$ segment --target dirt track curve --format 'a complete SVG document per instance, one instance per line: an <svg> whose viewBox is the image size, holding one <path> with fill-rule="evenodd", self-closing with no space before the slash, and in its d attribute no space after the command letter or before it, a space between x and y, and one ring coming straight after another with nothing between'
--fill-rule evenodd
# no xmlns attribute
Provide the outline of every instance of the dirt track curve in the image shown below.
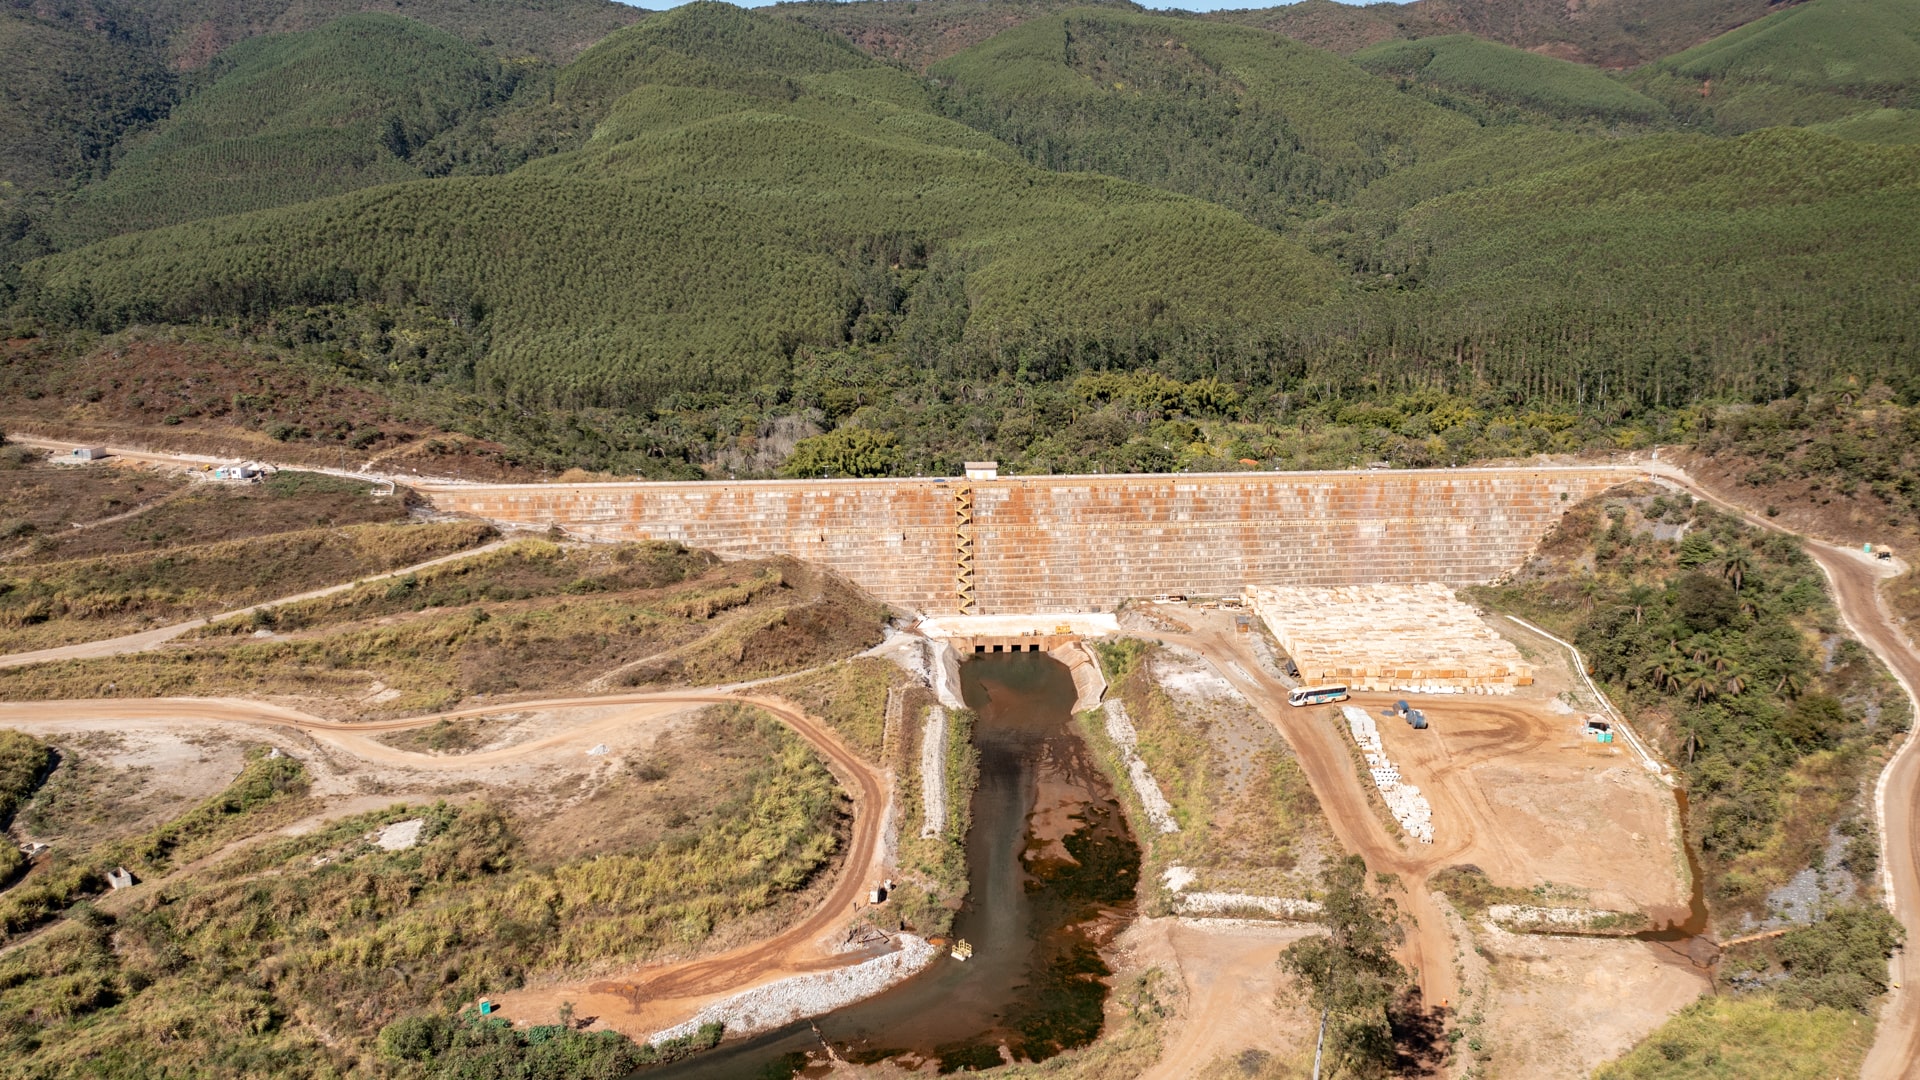
<svg viewBox="0 0 1920 1080"><path fill-rule="evenodd" d="M750 986L774 974L784 975L836 966L847 961L814 944L837 927L865 892L879 845L889 787L886 775L862 759L829 728L784 699L747 693L666 692L532 700L395 720L350 723L323 720L287 708L239 699L110 699L0 704L0 725L15 723L92 725L102 720L161 720L185 726L216 720L298 730L365 760L399 762L418 768L469 768L523 757L549 749L556 742L591 738L592 726L482 754L445 758L399 750L371 738L376 734L426 726L444 719L468 719L497 713L608 706L660 706L667 712L687 705L744 702L760 708L782 720L820 753L853 802L853 831L836 883L807 916L770 937L716 956L640 969L618 984L594 987L596 991L657 1000L717 995ZM632 714L621 714L609 722L633 722Z"/></svg>

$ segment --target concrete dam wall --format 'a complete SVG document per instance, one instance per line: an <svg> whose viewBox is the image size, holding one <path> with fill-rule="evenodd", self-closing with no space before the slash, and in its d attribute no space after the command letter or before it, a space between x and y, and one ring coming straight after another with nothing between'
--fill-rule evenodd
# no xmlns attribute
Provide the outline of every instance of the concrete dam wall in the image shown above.
<svg viewBox="0 0 1920 1080"><path fill-rule="evenodd" d="M1598 466L1355 472L1178 474L929 479L483 485L424 485L421 490L440 509L516 524L559 527L593 539L672 539L731 558L787 554L837 570L885 601L930 614L1035 612L1109 609L1125 598L1160 594L1237 595L1244 586L1438 582L1459 585L1491 580L1518 566L1565 509L1607 488L1643 475L1631 467Z"/></svg>

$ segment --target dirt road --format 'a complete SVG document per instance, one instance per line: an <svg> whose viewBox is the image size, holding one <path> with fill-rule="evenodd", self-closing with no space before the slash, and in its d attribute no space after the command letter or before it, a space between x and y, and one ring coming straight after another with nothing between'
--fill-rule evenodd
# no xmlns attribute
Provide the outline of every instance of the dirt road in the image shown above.
<svg viewBox="0 0 1920 1080"><path fill-rule="evenodd" d="M1325 721L1325 709L1293 709L1285 704L1288 688L1267 673L1243 636L1218 628L1202 628L1186 634L1162 633L1153 636L1229 661L1216 667L1290 743L1335 835L1346 850L1362 855L1373 872L1399 874L1404 891L1393 898L1410 918L1402 959L1417 971L1423 999L1430 1008L1450 1002L1458 993L1452 959L1455 946L1446 930L1446 923L1425 883L1429 873L1447 864L1447 857L1474 840L1462 827L1442 851L1410 851L1388 833L1356 776L1352 755L1335 726Z"/></svg>
<svg viewBox="0 0 1920 1080"><path fill-rule="evenodd" d="M717 956L642 968L616 983L554 985L502 998L509 1015L546 1016L553 1010L534 1006L543 997L578 1002L584 1014L603 997L631 1004L643 998L652 1006L644 1014L632 1007L624 1019L598 1009L608 1025L641 1037L684 1017L681 1006L690 1000L707 1000L780 977L838 966L849 961L822 944L871 889L881 853L881 834L891 789L887 775L858 756L833 730L782 698L749 693L674 691L525 701L396 720L359 723L328 721L279 706L237 699L114 699L0 704L0 724L93 726L104 720L160 722L181 726L223 721L296 730L343 752L368 761L404 762L412 768L465 769L540 753L558 742L591 742L596 731L660 716L692 705L747 702L778 717L817 750L853 801L853 831L839 876L809 914L773 936ZM494 714L605 706L634 706L554 735L481 754L442 757L406 752L378 741L373 735L427 726L444 719L470 719Z"/></svg>
<svg viewBox="0 0 1920 1080"><path fill-rule="evenodd" d="M361 584L415 573L432 567L489 553L512 543L512 539L502 539L479 547L438 557L410 566L361 578L348 582L146 631L95 641L0 656L0 669L37 663L77 659L89 659L140 652L155 648L216 620L245 615L283 605L324 597L346 591Z"/></svg>

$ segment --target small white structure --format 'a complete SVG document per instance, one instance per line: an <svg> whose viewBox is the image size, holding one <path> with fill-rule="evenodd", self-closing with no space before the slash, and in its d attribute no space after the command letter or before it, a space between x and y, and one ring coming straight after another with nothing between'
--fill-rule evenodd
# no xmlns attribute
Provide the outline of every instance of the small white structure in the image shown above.
<svg viewBox="0 0 1920 1080"><path fill-rule="evenodd" d="M262 475L262 468L249 464L220 465L214 469L212 475L215 480L239 482L251 482L259 480Z"/></svg>
<svg viewBox="0 0 1920 1080"><path fill-rule="evenodd" d="M971 481L991 481L997 479L997 461L970 461L964 463L965 477Z"/></svg>
<svg viewBox="0 0 1920 1080"><path fill-rule="evenodd" d="M106 876L108 883L112 889L116 891L133 886L137 882L133 874L122 866L110 870Z"/></svg>
<svg viewBox="0 0 1920 1080"><path fill-rule="evenodd" d="M94 461L104 459L110 455L105 447L87 446L89 447L76 447L72 452L72 456L75 460L84 461Z"/></svg>

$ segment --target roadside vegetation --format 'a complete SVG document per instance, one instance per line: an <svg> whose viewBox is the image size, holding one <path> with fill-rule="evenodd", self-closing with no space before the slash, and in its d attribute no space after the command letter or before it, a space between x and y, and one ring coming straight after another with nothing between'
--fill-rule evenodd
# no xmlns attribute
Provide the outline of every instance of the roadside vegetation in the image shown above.
<svg viewBox="0 0 1920 1080"><path fill-rule="evenodd" d="M1808 1077L1856 1072L1871 1038L1873 1006L1887 988L1887 957L1903 942L1903 931L1878 901L1878 843L1869 806L1873 776L1913 721L1905 698L1867 651L1843 631L1818 570L1793 538L1755 529L1684 495L1628 484L1572 509L1512 584L1475 590L1483 603L1534 619L1579 645L1594 676L1685 778L1689 797L1687 840L1698 849L1709 909L1720 937L1730 937L1754 921L1787 920L1786 935L1736 948L1721 967L1732 1000L1712 999L1685 1010L1600 1076L1613 1078L1774 1075L1763 1062L1791 1060ZM1772 893L1802 873L1813 876L1819 895L1804 909L1783 912Z"/></svg>
<svg viewBox="0 0 1920 1080"><path fill-rule="evenodd" d="M41 907L38 922L65 915L41 936L0 957L0 1075L149 1077L191 1060L191 1075L319 1077L390 1070L404 1077L481 1078L510 1063L517 1077L618 1077L652 1056L620 1037L572 1031L568 1017L528 1018L546 1026L511 1032L455 1014L479 996L519 986L530 977L576 976L657 956L696 954L717 931L781 911L833 864L848 829L846 802L822 762L781 724L746 705L704 709L689 737L724 749L743 771L733 782L699 788L699 817L622 850L571 853L524 838L539 826L489 802L398 806L335 821L294 838L274 833L301 799L305 772L295 760L256 752L229 790L133 841L110 841L67 860L89 881ZM371 840L385 824L416 818L424 822L416 845L387 851ZM99 896L103 871L123 862L146 882L131 894ZM28 890L59 875L39 868L0 897L10 912L23 911Z"/></svg>
<svg viewBox="0 0 1920 1080"><path fill-rule="evenodd" d="M820 718L836 731L846 743L871 762L887 765L900 749L900 744L889 745L889 739L906 739L904 732L886 730L889 697L895 693L906 693L918 684L897 664L875 657L859 657L758 688L798 704L810 715Z"/></svg>
<svg viewBox="0 0 1920 1080"><path fill-rule="evenodd" d="M1484 603L1530 617L1579 645L1594 675L1686 778L1690 800L1688 837L1699 849L1716 918L1724 929L1742 915L1766 917L1767 894L1804 869L1823 864L1830 847L1851 879L1850 895L1868 897L1877 883L1877 848L1865 791L1886 753L1913 723L1904 698L1867 651L1844 633L1815 566L1791 537L1759 531L1680 494L1637 485L1614 490L1572 509L1512 585L1475 590Z"/></svg>
<svg viewBox="0 0 1920 1080"><path fill-rule="evenodd" d="M1598 1069L1595 1080L1744 1080L1759 1076L1789 1080L1817 1080L1856 1075L1872 1041L1873 1024L1856 1014L1829 1008L1800 1011L1782 1009L1764 997L1709 996L1682 1010L1624 1058Z"/></svg>
<svg viewBox="0 0 1920 1080"><path fill-rule="evenodd" d="M1365 1078L1390 1076L1397 1056L1390 1014L1410 976L1392 955L1405 936L1392 902L1368 893L1366 864L1360 856L1349 855L1330 862L1321 872L1319 922L1326 932L1292 943L1280 954L1280 967L1298 981L1309 1003L1318 1014L1331 1075Z"/></svg>
<svg viewBox="0 0 1920 1080"><path fill-rule="evenodd" d="M720 564L712 556L670 544L571 545L528 539L478 560L364 585L336 596L207 627L202 637L145 653L100 659L47 663L0 671L0 695L24 699L201 694L294 695L327 715L394 715L443 709L482 693L494 699L562 692L725 683L807 669L877 643L884 609L839 577L785 558Z"/></svg>

